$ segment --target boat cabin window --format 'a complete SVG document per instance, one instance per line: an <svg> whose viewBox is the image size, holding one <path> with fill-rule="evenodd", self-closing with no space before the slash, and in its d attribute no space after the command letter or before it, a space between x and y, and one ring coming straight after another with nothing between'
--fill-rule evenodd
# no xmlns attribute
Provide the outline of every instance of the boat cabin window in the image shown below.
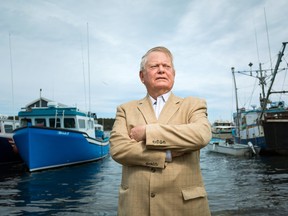
<svg viewBox="0 0 288 216"><path fill-rule="evenodd" d="M64 128L75 128L75 119L73 118L64 118Z"/></svg>
<svg viewBox="0 0 288 216"><path fill-rule="evenodd" d="M46 127L46 122L44 118L36 118L35 121L35 126L39 126Z"/></svg>
<svg viewBox="0 0 288 216"><path fill-rule="evenodd" d="M56 126L55 125L55 118L51 118L50 117L49 122L50 127L54 127L55 129L55 127L57 128L61 127L60 120L58 117L56 121Z"/></svg>
<svg viewBox="0 0 288 216"><path fill-rule="evenodd" d="M25 127L28 126L29 123L31 126L31 121L32 123L31 119L27 118L22 119L20 121L20 125L21 127Z"/></svg>
<svg viewBox="0 0 288 216"><path fill-rule="evenodd" d="M78 119L79 128L86 128L85 124L85 120L83 119Z"/></svg>
<svg viewBox="0 0 288 216"><path fill-rule="evenodd" d="M4 132L7 133L12 133L13 130L13 126L11 125L4 125Z"/></svg>

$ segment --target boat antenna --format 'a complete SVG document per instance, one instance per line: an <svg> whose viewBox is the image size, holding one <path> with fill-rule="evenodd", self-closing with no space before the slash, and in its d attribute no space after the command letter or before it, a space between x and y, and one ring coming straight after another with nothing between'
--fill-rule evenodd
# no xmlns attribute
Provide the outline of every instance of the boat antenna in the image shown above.
<svg viewBox="0 0 288 216"><path fill-rule="evenodd" d="M272 67L272 62L271 53L270 46L269 35L267 22L266 13L265 7L264 8L265 23L266 29L267 40L269 52L270 64L271 72L273 70Z"/></svg>
<svg viewBox="0 0 288 216"><path fill-rule="evenodd" d="M10 63L11 77L12 93L12 106L13 120L13 124L15 124L15 120L14 107L14 87L13 74L13 70L12 55L11 40L11 35L9 32L9 42L10 58Z"/></svg>
<svg viewBox="0 0 288 216"><path fill-rule="evenodd" d="M82 68L83 72L84 86L84 91L85 105L85 110L87 110L87 99L86 90L86 86L85 71L84 61L83 50L83 45L81 42L81 46L82 50L81 48L82 52L81 51L82 55Z"/></svg>
<svg viewBox="0 0 288 216"><path fill-rule="evenodd" d="M258 42L257 33L255 25L255 24L253 21L254 25L255 38L256 46L258 61L259 65L260 63L259 51Z"/></svg>
<svg viewBox="0 0 288 216"><path fill-rule="evenodd" d="M258 77L260 86L261 86L262 90L262 97L260 94L260 101L262 101L265 96L265 77L263 75L262 65L260 61L259 53L258 42L257 33L255 25L254 24L255 36L256 46L258 61L259 67L260 77ZM249 64L250 68L250 72L252 75L252 63ZM270 63L271 61L271 55L270 57ZM270 45L269 48L270 50Z"/></svg>
<svg viewBox="0 0 288 216"><path fill-rule="evenodd" d="M90 59L89 44L89 25L87 21L87 44L88 48L87 46L88 63L88 88L89 104L89 108L88 106L89 110L88 110L90 113L91 109L91 102L90 87Z"/></svg>

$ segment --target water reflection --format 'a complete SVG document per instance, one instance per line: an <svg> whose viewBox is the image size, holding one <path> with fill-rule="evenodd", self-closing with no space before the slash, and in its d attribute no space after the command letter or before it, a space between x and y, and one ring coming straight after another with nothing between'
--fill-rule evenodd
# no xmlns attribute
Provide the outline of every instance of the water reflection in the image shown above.
<svg viewBox="0 0 288 216"><path fill-rule="evenodd" d="M121 166L115 162L110 157L99 162L32 173L25 172L25 166L21 165L16 165L9 167L1 167L0 180L0 216L21 215L86 215L113 216L117 215L118 187L120 183L121 175ZM201 153L201 164L202 172L208 195L210 207L213 216L248 215L270 216L271 215L287 215L288 211L287 203L288 193L288 158L284 157L237 157L221 155L222 154L211 153L204 149Z"/></svg>
<svg viewBox="0 0 288 216"><path fill-rule="evenodd" d="M94 163L71 167L67 167L58 169L32 173L22 173L22 176L12 178L2 182L1 186L6 192L1 191L0 195L2 200L6 201L1 203L1 215L37 215L57 215L62 215L66 213L70 215L74 213L101 215L105 215L104 212L113 210L115 212L117 205L117 197L109 195L111 177L115 183L115 177L111 164L114 162L107 159L100 162ZM108 205L103 205L103 197L110 204ZM116 190L115 189L112 185L112 190Z"/></svg>
<svg viewBox="0 0 288 216"><path fill-rule="evenodd" d="M231 156L227 156L205 152L204 157L210 167L203 170L203 173L209 197L210 205L214 215L286 215L288 208L285 204L288 196L287 190L288 184L288 173L287 158L283 157L262 157L258 156L249 158L245 157L239 158Z"/></svg>

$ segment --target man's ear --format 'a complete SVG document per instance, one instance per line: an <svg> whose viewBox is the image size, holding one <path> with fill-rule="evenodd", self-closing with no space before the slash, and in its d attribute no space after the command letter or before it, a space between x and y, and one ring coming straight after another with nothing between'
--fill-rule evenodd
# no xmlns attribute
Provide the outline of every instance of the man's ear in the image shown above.
<svg viewBox="0 0 288 216"><path fill-rule="evenodd" d="M144 80L143 71L139 71L139 77L142 83L144 83Z"/></svg>

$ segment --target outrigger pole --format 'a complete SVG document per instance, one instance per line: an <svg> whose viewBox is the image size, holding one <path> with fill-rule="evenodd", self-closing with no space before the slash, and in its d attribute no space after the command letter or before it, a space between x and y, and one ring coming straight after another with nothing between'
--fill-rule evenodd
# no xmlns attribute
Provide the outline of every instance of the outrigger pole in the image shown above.
<svg viewBox="0 0 288 216"><path fill-rule="evenodd" d="M284 56L284 53L286 45L288 42L283 42L282 51L280 52L279 53L277 61L274 69L273 74L269 88L267 92L266 97L264 101L264 106L263 104L262 112L261 112L259 120L261 120L265 110L266 110L267 105L269 97L272 92L271 93L271 89L273 85L276 75L278 71L279 66L282 60L281 61L283 54Z"/></svg>

